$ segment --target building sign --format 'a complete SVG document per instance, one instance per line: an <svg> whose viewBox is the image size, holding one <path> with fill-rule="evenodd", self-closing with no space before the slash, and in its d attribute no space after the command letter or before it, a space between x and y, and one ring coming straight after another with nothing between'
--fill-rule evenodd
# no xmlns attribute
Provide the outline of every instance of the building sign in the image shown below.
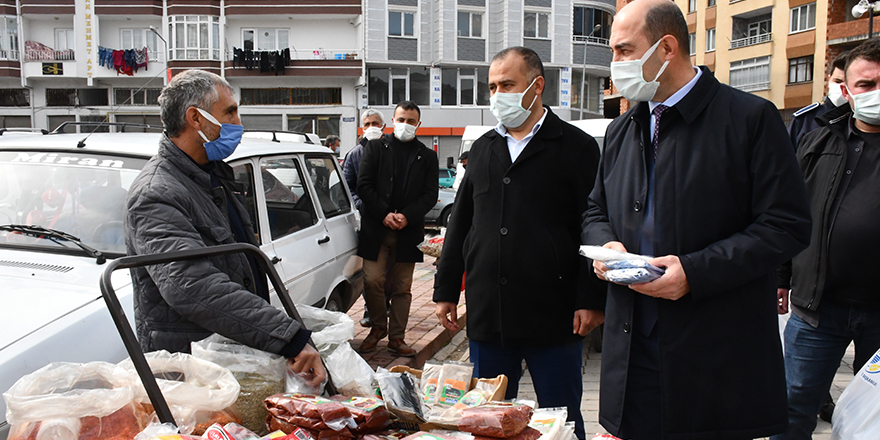
<svg viewBox="0 0 880 440"><path fill-rule="evenodd" d="M441 77L441 69L433 67L430 70L431 79L430 82L431 91L430 92L430 108L435 109L439 109L441 106L441 88L442 84Z"/></svg>
<svg viewBox="0 0 880 440"><path fill-rule="evenodd" d="M53 63L42 63L42 75L63 75L63 63L57 62Z"/></svg>
<svg viewBox="0 0 880 440"><path fill-rule="evenodd" d="M88 86L92 86L94 73L96 70L96 59L98 42L97 27L97 16L93 16L93 7L95 0L76 0L75 5L75 22L76 46L77 60L85 59L85 63L77 63L78 73L77 75L86 77Z"/></svg>
<svg viewBox="0 0 880 440"><path fill-rule="evenodd" d="M571 68L563 67L560 72L559 97L559 106L566 109L570 108L571 96Z"/></svg>

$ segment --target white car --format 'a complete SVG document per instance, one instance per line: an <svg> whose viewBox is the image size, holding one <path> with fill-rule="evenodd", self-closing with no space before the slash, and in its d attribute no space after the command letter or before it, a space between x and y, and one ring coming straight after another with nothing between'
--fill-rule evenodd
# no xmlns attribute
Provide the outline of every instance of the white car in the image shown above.
<svg viewBox="0 0 880 440"><path fill-rule="evenodd" d="M3 313L0 322L0 394L10 388L19 378L52 362L121 361L128 356L99 291L99 282L105 260L125 255L122 224L128 187L150 157L156 154L161 133L96 133L87 137L83 134L55 134L0 137L0 297ZM356 255L359 219L335 156L325 147L293 142L283 142L246 138L227 161L234 167L236 179L243 189L251 217L255 219L261 248L273 262L295 303L346 311L363 291L362 261ZM120 270L113 273L112 283L129 320L133 320L132 289L129 271ZM7 438L9 427L5 420L5 402L0 398L0 439Z"/></svg>

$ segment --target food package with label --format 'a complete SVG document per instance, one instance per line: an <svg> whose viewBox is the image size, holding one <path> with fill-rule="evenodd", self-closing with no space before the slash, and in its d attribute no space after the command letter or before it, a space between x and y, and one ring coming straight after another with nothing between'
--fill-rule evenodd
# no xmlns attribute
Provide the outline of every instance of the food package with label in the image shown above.
<svg viewBox="0 0 880 440"><path fill-rule="evenodd" d="M422 394L425 404L429 409L433 406L437 389L438 382L441 372L442 364L434 361L429 360L424 364L420 379L420 383Z"/></svg>
<svg viewBox="0 0 880 440"><path fill-rule="evenodd" d="M316 439L339 438L352 438L351 429L358 427L350 411L343 404L319 396L302 394L283 393L271 396L265 399L264 404L269 414L266 420L271 430L278 429L288 433L292 432L294 428L298 427L303 429Z"/></svg>
<svg viewBox="0 0 880 440"><path fill-rule="evenodd" d="M465 408L477 406L488 402L495 393L499 385L497 380L479 378L476 382L474 388L469 391L451 407L444 409L441 407L429 413L429 422L445 425L456 425L461 417L461 413Z"/></svg>
<svg viewBox="0 0 880 440"><path fill-rule="evenodd" d="M563 440L560 436L568 415L568 411L566 407L557 407L555 408L540 408L535 410L528 426L535 429L542 433L541 440Z"/></svg>
<svg viewBox="0 0 880 440"><path fill-rule="evenodd" d="M388 410L404 421L418 423L426 421L426 410L419 386L420 382L419 378L408 372L391 372L380 367L375 374L383 399Z"/></svg>
<svg viewBox="0 0 880 440"><path fill-rule="evenodd" d="M194 357L215 363L230 370L240 385L240 392L234 406L241 420L241 425L258 434L267 434L265 423L267 413L263 405L263 399L270 396L284 391L287 367L287 360L282 356L246 346L217 334L215 334L203 340L191 343L192 353Z"/></svg>
<svg viewBox="0 0 880 440"><path fill-rule="evenodd" d="M518 434L506 440L537 440L542 437L542 433L535 429L527 426ZM483 436L474 436L474 440L497 440L495 437Z"/></svg>
<svg viewBox="0 0 880 440"><path fill-rule="evenodd" d="M350 412L357 426L353 431L356 434L361 434L378 431L386 427L390 423L391 414L386 408L383 400L373 397L350 397L338 395L330 398L346 407Z"/></svg>
<svg viewBox="0 0 880 440"><path fill-rule="evenodd" d="M148 423L148 414L138 401L140 396L134 385L140 382L137 375L119 366L104 362L92 362L84 364L60 362L50 364L21 378L3 395L7 406L6 418L10 426L8 440L32 440L53 439L76 440L100 440L133 439Z"/></svg>
<svg viewBox="0 0 880 440"><path fill-rule="evenodd" d="M534 412L531 406L519 403L495 402L490 402L485 404L463 410L458 426L461 431L469 432L479 436L502 438L511 438L521 433L528 425Z"/></svg>
<svg viewBox="0 0 880 440"><path fill-rule="evenodd" d="M159 387L173 415L181 434L201 435L213 424L237 423L241 421L237 413L232 407L239 395L240 387L237 381L228 369L185 353L172 353L163 350L144 354ZM142 403L152 412L152 407L144 389L139 385ZM130 359L125 359L120 366L136 374L134 366Z"/></svg>
<svg viewBox="0 0 880 440"><path fill-rule="evenodd" d="M474 365L469 363L445 361L442 366L437 384L433 405L434 408L448 408L459 402L470 389L471 379L473 375Z"/></svg>

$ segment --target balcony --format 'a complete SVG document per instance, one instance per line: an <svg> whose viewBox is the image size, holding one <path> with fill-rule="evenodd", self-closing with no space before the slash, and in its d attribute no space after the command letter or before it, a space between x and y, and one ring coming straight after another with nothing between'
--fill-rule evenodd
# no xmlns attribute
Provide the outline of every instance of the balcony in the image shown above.
<svg viewBox="0 0 880 440"><path fill-rule="evenodd" d="M609 45L609 39L600 37L588 36L574 35L572 41L575 42L586 42L595 44L599 44L607 46Z"/></svg>
<svg viewBox="0 0 880 440"><path fill-rule="evenodd" d="M25 61L71 61L75 60L75 52L71 49L59 50L55 50L41 43L33 41L26 41L25 46Z"/></svg>
<svg viewBox="0 0 880 440"><path fill-rule="evenodd" d="M735 49L764 43L772 41L772 33L766 33L730 41L730 49Z"/></svg>
<svg viewBox="0 0 880 440"><path fill-rule="evenodd" d="M0 50L0 60L4 60L15 61L19 60L19 51L15 50Z"/></svg>
<svg viewBox="0 0 880 440"><path fill-rule="evenodd" d="M362 74L363 58L363 49L326 49L322 48L308 49L298 49L290 48L290 62L282 69L277 71L274 67L275 60L271 56L268 68L261 71L259 54L250 62L235 59L234 52L230 50L226 51L224 59L224 67L227 76L256 76L275 75L279 74L297 76L322 76L357 77ZM273 54L278 51L254 51L254 53L267 52Z"/></svg>

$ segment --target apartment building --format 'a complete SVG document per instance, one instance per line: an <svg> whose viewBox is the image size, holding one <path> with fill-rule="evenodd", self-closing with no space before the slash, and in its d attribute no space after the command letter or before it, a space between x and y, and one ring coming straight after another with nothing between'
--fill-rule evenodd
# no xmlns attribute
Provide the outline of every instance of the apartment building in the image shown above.
<svg viewBox="0 0 880 440"><path fill-rule="evenodd" d="M873 29L869 29L869 14L863 11L863 15L857 18L853 16L853 8L858 4L865 9L871 4L864 1L849 0L829 3L827 11L826 60L832 60L840 53L851 49L866 40L869 36L869 31L873 31L872 37L880 36L880 12L875 12L874 17ZM880 11L880 5L876 9Z"/></svg>
<svg viewBox="0 0 880 440"><path fill-rule="evenodd" d="M316 132L322 137L335 133L343 138L343 151L355 146L360 111L372 106L390 117L397 102L408 98L424 108L420 138L441 151L441 160L456 156L461 133L466 125L497 123L489 110L488 69L493 54L508 46L521 45L535 49L547 66L544 102L566 119L603 117L602 93L610 73L610 51L606 42L616 5L612 0L297 0L283 2L267 0L0 0L0 127L34 127L52 130L63 122L127 122L160 125L157 97L170 76L188 68L202 68L225 77L234 88L245 128ZM85 132L95 127L78 127Z"/></svg>

